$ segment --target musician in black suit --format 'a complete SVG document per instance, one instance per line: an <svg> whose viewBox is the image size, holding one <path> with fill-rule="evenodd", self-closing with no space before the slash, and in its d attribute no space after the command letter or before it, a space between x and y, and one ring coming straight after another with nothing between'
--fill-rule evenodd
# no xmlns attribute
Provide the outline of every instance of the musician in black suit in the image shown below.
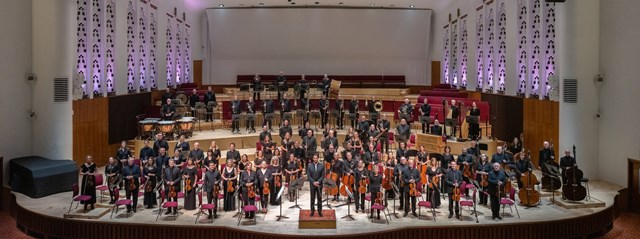
<svg viewBox="0 0 640 239"><path fill-rule="evenodd" d="M577 163L574 157L571 156L571 151L567 149L566 151L565 149L565 156L560 159L560 166L562 177L563 184L565 184L569 181L568 180L565 175L565 171L572 167L577 167Z"/></svg>
<svg viewBox="0 0 640 239"><path fill-rule="evenodd" d="M502 219L499 213L500 211L500 202L499 189L506 183L507 178L504 172L501 168L499 163L492 163L493 170L489 174L488 178L489 184L488 192L490 196L492 216L492 219L498 218L498 219L502 220Z"/></svg>
<svg viewBox="0 0 640 239"><path fill-rule="evenodd" d="M180 168L176 167L176 163L173 159L169 159L169 167L164 170L165 190L165 195L167 195L167 201L177 202L178 197L177 196L177 192L179 192L181 187L180 186L181 179L182 174ZM175 197L169 197L170 189L171 186L173 186L176 193ZM165 214L169 215L172 211L172 208L168 208L167 212ZM176 209L173 214L177 214L177 207Z"/></svg>
<svg viewBox="0 0 640 239"><path fill-rule="evenodd" d="M193 89L192 92L192 93L188 99L188 103L192 109L195 108L196 103L200 102L200 99L197 93L197 89Z"/></svg>
<svg viewBox="0 0 640 239"><path fill-rule="evenodd" d="M414 168L414 164L415 164L413 159L407 161L409 165L402 175L402 179L405 185L404 190L404 215L402 216L406 217L411 209L413 216L418 217L416 210L416 196L410 196L410 184L412 183L416 184L414 186L416 192L418 191L416 182L420 180L420 175L418 169Z"/></svg>
<svg viewBox="0 0 640 239"><path fill-rule="evenodd" d="M403 104L401 105L397 111L398 115L401 119L405 119L405 121L410 122L412 118L413 107L410 103L410 101L409 99L405 99Z"/></svg>
<svg viewBox="0 0 640 239"><path fill-rule="evenodd" d="M321 127L324 128L325 124L329 123L328 122L329 104L330 104L328 98L327 100L326 96L322 95L322 97L319 103L321 118Z"/></svg>
<svg viewBox="0 0 640 239"><path fill-rule="evenodd" d="M551 162L555 160L555 155L554 150L550 147L550 143L548 141L544 141L542 150L541 148L539 152L539 162L538 166L542 169L543 165L549 162Z"/></svg>
<svg viewBox="0 0 640 239"><path fill-rule="evenodd" d="M217 206L218 208L217 201L218 195L214 195L214 187L217 186L220 191L219 183L221 179L221 175L217 169L217 165L212 161L210 161L207 166L206 171L204 175L203 182L203 188L204 192L207 196L207 203L209 204L214 203L214 208L209 210L209 214L208 219L217 218Z"/></svg>
<svg viewBox="0 0 640 239"><path fill-rule="evenodd" d="M532 172L534 168L533 164L531 161L529 156L523 153L517 155L515 163L515 167L514 167L517 173L518 177L516 177L517 179L518 188L523 188L523 184L520 176L525 176L525 173L530 172Z"/></svg>
<svg viewBox="0 0 640 239"><path fill-rule="evenodd" d="M419 120L421 121L422 129L422 133L425 134L427 133L427 129L429 129L429 123L428 119L430 116L431 111L431 107L428 103L428 99L425 97L421 106L419 110L421 114L420 116L425 117L426 120Z"/></svg>
<svg viewBox="0 0 640 239"><path fill-rule="evenodd" d="M498 146L495 154L492 155L491 163L507 164L511 164L511 160L507 154L505 152L504 154L504 149L500 146Z"/></svg>
<svg viewBox="0 0 640 239"><path fill-rule="evenodd" d="M307 175L310 185L311 197L310 202L311 214L309 215L313 216L315 212L315 206L317 203L318 210L318 214L321 218L323 216L322 211L322 196L323 182L325 174L325 167L318 162L318 154L313 154L313 162L307 166Z"/></svg>
<svg viewBox="0 0 640 239"><path fill-rule="evenodd" d="M454 121L454 125L451 127L452 131L453 132L446 132L448 133L452 133L450 134L456 136L456 128L460 110L455 100L451 100L450 111L451 109L451 119L455 120Z"/></svg>
<svg viewBox="0 0 640 239"><path fill-rule="evenodd" d="M226 154L226 159L228 160L232 160L235 162L239 162L240 158L240 153L235 148L235 143L230 143L229 148L229 149Z"/></svg>
<svg viewBox="0 0 640 239"><path fill-rule="evenodd" d="M126 196L127 199L132 200L132 204L127 206L127 213L136 212L138 198L138 194L140 187L140 183L139 178L141 174L140 168L134 164L134 158L130 157L128 160L128 165L123 168L123 177L125 178L124 182L125 186ZM134 186L132 191L131 184L133 179Z"/></svg>
<svg viewBox="0 0 640 239"><path fill-rule="evenodd" d="M399 142L404 142L404 143L408 142L409 139L411 134L411 127L408 125L406 120L401 118L400 125L398 125L396 131L397 129L396 136L397 136L396 140Z"/></svg>
<svg viewBox="0 0 640 239"><path fill-rule="evenodd" d="M445 176L445 180L447 187L447 192L449 195L449 219L453 217L454 209L455 204L455 214L457 219L460 219L459 201L453 201L453 194L454 188L459 187L463 180L461 171L456 168L456 162L451 160L450 167Z"/></svg>
<svg viewBox="0 0 640 239"><path fill-rule="evenodd" d="M334 130L329 130L329 131L325 139L322 143L322 147L325 151L329 149L330 146L333 146L334 148L338 148L338 139L334 136L336 135Z"/></svg>
<svg viewBox="0 0 640 239"><path fill-rule="evenodd" d="M261 196L260 201L263 214L267 212L268 203L269 199L269 194L264 194L264 183L269 181L269 185L273 184L273 181L272 170L269 168L266 160L265 160L261 162L260 161L259 169L256 169L257 181L257 187L259 192L258 196L259 194Z"/></svg>
<svg viewBox="0 0 640 239"><path fill-rule="evenodd" d="M204 158L204 152L203 150L199 148L199 142L194 142L194 148L190 151L189 152L189 157L193 159L194 163L194 164L205 167L208 165L202 165Z"/></svg>
<svg viewBox="0 0 640 239"><path fill-rule="evenodd" d="M286 76L283 75L283 71L280 71L278 77L277 75L276 80L277 94L277 98L279 101L282 97L282 93L279 86L282 85L286 84Z"/></svg>
<svg viewBox="0 0 640 239"><path fill-rule="evenodd" d="M317 148L317 144L316 139L313 133L313 131L309 130L307 132L307 136L303 138L303 147L305 150L305 158L311 157L310 156L310 154L315 154Z"/></svg>
<svg viewBox="0 0 640 239"><path fill-rule="evenodd" d="M382 133L379 138L378 140L381 145L381 152L386 153L390 152L389 151L389 138L388 133L390 129L390 121L388 120L386 115L382 115L379 123L378 124L378 130Z"/></svg>
<svg viewBox="0 0 640 239"><path fill-rule="evenodd" d="M156 177L158 181L159 182L162 176L163 170L164 168L168 167L170 158L166 153L166 152L165 148L161 148L157 157L156 158L155 162L156 164Z"/></svg>
<svg viewBox="0 0 640 239"><path fill-rule="evenodd" d="M132 156L131 152L127 146L127 141L122 139L120 148L117 150L116 154L116 158L120 163L120 167L121 169L125 167L127 164L128 159Z"/></svg>
<svg viewBox="0 0 640 239"><path fill-rule="evenodd" d="M335 108L337 111L337 115L336 124L339 130L344 128L344 111L343 113L344 107L344 100L338 95L337 99L335 101Z"/></svg>
<svg viewBox="0 0 640 239"><path fill-rule="evenodd" d="M480 128L479 125L480 110L481 109L477 108L476 102L472 102L472 108L470 111L470 116L473 116L478 118L478 120L474 122L470 122L469 125L469 138L473 140L477 140L479 137ZM518 152L513 152L516 153Z"/></svg>
<svg viewBox="0 0 640 239"><path fill-rule="evenodd" d="M395 165L394 168L395 183L398 187L399 195L399 204L400 204L398 209L402 211L405 205L404 204L405 200L404 199L404 187L406 187L407 186L402 179L401 175L405 172L408 167L407 165L407 161L405 157L400 157L402 158L397 158L399 163Z"/></svg>
<svg viewBox="0 0 640 239"><path fill-rule="evenodd" d="M288 97L287 93L284 93L282 97L284 97L283 98L280 103L281 103L280 114L281 123L280 126L282 126L282 122L284 121L284 114L287 113L291 112L291 106L290 101L288 98Z"/></svg>
<svg viewBox="0 0 640 239"><path fill-rule="evenodd" d="M253 98L257 100L260 100L260 92L262 89L262 85L260 77L257 73L254 75L253 82Z"/></svg>
<svg viewBox="0 0 640 239"><path fill-rule="evenodd" d="M286 133L289 133L289 135L293 135L292 132L292 126L291 128L289 120L284 120L283 125L279 130L279 135L282 139L286 138L284 137Z"/></svg>
<svg viewBox="0 0 640 239"><path fill-rule="evenodd" d="M436 135L442 135L442 127L440 125L438 119L434 120L434 126L433 124L430 128L430 133Z"/></svg>
<svg viewBox="0 0 640 239"><path fill-rule="evenodd" d="M267 119L266 115L269 114L273 114L274 112L274 103L272 99L268 99L264 101L263 106L263 124L261 125L266 126L267 124L270 131L272 128L272 119Z"/></svg>
<svg viewBox="0 0 640 239"><path fill-rule="evenodd" d="M164 148L166 150L170 149L169 148L168 142L165 140L162 133L158 133L154 142L153 150L155 155L159 155L159 152L160 148Z"/></svg>
<svg viewBox="0 0 640 239"><path fill-rule="evenodd" d="M359 108L359 103L355 96L353 96L353 97L349 103L349 108L348 108L350 116L351 115L353 115L353 118L351 118L351 126L352 128L356 128L356 122L359 117L359 112L358 114Z"/></svg>
<svg viewBox="0 0 640 239"><path fill-rule="evenodd" d="M174 118L175 110L176 112L175 106L171 103L171 99L167 99L166 102L166 104L162 106L162 118L165 120L171 120Z"/></svg>
<svg viewBox="0 0 640 239"><path fill-rule="evenodd" d="M255 128L255 101L254 101L253 97L249 97L249 101L246 103L245 108L247 114L252 114L254 117L254 118L249 119L251 118L247 117L246 121L246 127L248 132L251 133L256 131Z"/></svg>
<svg viewBox="0 0 640 239"><path fill-rule="evenodd" d="M165 93L163 93L161 103L163 107L165 104L169 104L171 99L173 98L173 96L171 92L170 88L166 88Z"/></svg>
<svg viewBox="0 0 640 239"><path fill-rule="evenodd" d="M255 184L258 184L257 174L252 171L251 163L247 163L249 164L241 174L239 183L241 187L242 197L244 205L255 205L255 201L254 198L249 198L248 192L250 186L254 186L254 190L257 188ZM245 218L250 218L251 220L255 216L255 212L245 212Z"/></svg>
<svg viewBox="0 0 640 239"><path fill-rule="evenodd" d="M365 107L367 107L369 112L369 117L372 121L377 122L378 119L380 114L378 112L375 107L375 103L379 101L375 99L375 96L372 96L370 100L365 101Z"/></svg>
<svg viewBox="0 0 640 239"><path fill-rule="evenodd" d="M215 93L212 91L212 87L210 86L209 86L204 96L204 102L205 106L208 106L209 102L217 102L216 99ZM212 121L213 119L213 108L209 109L211 108L207 107L207 112L212 113L209 115L207 115L207 117L206 121Z"/></svg>
<svg viewBox="0 0 640 239"><path fill-rule="evenodd" d="M144 165L150 157L155 157L155 153L153 149L149 145L149 141L150 140L146 139L144 141L144 146L140 151L139 157L142 161Z"/></svg>
<svg viewBox="0 0 640 239"><path fill-rule="evenodd" d="M324 74L322 81L322 94L327 97L328 97L329 90L331 82L331 81L327 74Z"/></svg>
<svg viewBox="0 0 640 239"><path fill-rule="evenodd" d="M344 162L341 158L340 154L336 151L333 156L332 166L331 171L337 175L338 180L335 182L338 188L339 188L341 184L340 180L342 177L343 167L343 162ZM339 201L339 197L340 195L338 192L334 197L332 201Z"/></svg>
<svg viewBox="0 0 640 239"><path fill-rule="evenodd" d="M238 115L241 113L241 109L240 100L239 101L237 94L236 96L235 94L234 99L231 103L231 111L232 115ZM240 133L239 128L239 118L232 118L232 133Z"/></svg>
<svg viewBox="0 0 640 239"><path fill-rule="evenodd" d="M262 144L264 142L266 137L269 136L271 139L272 137L270 136L272 136L270 132L269 133L268 129L266 125L262 127L262 131L259 135L259 140Z"/></svg>

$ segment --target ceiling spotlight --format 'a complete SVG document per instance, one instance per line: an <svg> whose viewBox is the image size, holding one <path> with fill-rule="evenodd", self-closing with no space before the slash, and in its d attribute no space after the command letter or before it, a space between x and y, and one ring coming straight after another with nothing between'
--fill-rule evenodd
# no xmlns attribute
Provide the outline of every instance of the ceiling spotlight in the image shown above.
<svg viewBox="0 0 640 239"><path fill-rule="evenodd" d="M376 5L372 3L370 6L374 6Z"/></svg>
<svg viewBox="0 0 640 239"><path fill-rule="evenodd" d="M293 5L297 4L295 2L291 2L292 6Z"/></svg>
<svg viewBox="0 0 640 239"><path fill-rule="evenodd" d="M414 8L414 5L410 5L410 8Z"/></svg>
<svg viewBox="0 0 640 239"><path fill-rule="evenodd" d="M260 6L263 6L265 4L263 3L259 3Z"/></svg>
<svg viewBox="0 0 640 239"><path fill-rule="evenodd" d="M316 5L320 3L319 2L315 2Z"/></svg>
<svg viewBox="0 0 640 239"><path fill-rule="evenodd" d="M224 7L224 4L220 4L219 7L222 7L220 8Z"/></svg>
<svg viewBox="0 0 640 239"><path fill-rule="evenodd" d="M343 5L344 3L343 2L339 2L339 5Z"/></svg>

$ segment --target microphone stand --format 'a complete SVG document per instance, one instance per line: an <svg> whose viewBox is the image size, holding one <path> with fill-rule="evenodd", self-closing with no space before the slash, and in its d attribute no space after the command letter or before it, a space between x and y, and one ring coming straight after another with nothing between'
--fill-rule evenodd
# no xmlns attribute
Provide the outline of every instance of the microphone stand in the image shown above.
<svg viewBox="0 0 640 239"><path fill-rule="evenodd" d="M277 198L278 201L279 199L279 214L276 218L278 219L275 221L279 221L283 219L288 219L289 217L283 215L282 212L282 207L283 201L282 203L281 196L282 192L284 192L284 183L281 188L280 197Z"/></svg>

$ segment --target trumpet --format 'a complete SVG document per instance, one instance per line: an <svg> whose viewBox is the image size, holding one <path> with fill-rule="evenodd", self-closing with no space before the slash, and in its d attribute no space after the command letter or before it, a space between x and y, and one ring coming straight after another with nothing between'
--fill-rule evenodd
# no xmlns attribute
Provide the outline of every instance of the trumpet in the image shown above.
<svg viewBox="0 0 640 239"><path fill-rule="evenodd" d="M375 111L379 112L378 113L382 111L383 110L383 106L381 101L377 101L374 103L374 107Z"/></svg>

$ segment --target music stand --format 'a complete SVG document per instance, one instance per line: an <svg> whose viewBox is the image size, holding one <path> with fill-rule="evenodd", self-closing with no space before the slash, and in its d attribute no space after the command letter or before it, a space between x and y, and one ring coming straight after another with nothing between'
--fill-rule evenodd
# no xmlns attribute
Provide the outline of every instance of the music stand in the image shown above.
<svg viewBox="0 0 640 239"><path fill-rule="evenodd" d="M280 200L285 188L285 186L283 183L280 189L278 195L277 193L276 201L278 201L280 202L279 207L279 213L281 213L277 216L277 220L275 221L279 221L284 218L284 219L288 219L290 217L284 216L282 214L282 206L283 202Z"/></svg>
<svg viewBox="0 0 640 239"><path fill-rule="evenodd" d="M266 89L266 91L271 92L272 95L273 93L274 92L278 91L278 89L276 85L269 85Z"/></svg>
<svg viewBox="0 0 640 239"><path fill-rule="evenodd" d="M393 213L389 213L390 218L392 215L396 217L396 219L399 219L398 213L396 211L396 199L394 196L393 201ZM396 195L399 195L399 190L397 186L394 182L391 182L392 188Z"/></svg>
<svg viewBox="0 0 640 239"><path fill-rule="evenodd" d="M348 212L346 216L341 217L341 219L345 219L349 221L352 221L356 219L350 214L350 204L351 204L349 200L348 199L347 204L346 202L348 208ZM345 190L347 193L348 198L353 201L355 202L353 195L349 189L347 188L349 187L345 187Z"/></svg>
<svg viewBox="0 0 640 239"><path fill-rule="evenodd" d="M327 203L323 206L326 206L331 209L333 209L331 205L329 203L329 196L328 191L330 188L334 188L337 187L337 186L333 180L326 178L323 180L324 188L325 186L325 191L326 199L325 199L322 201Z"/></svg>
<svg viewBox="0 0 640 239"><path fill-rule="evenodd" d="M310 118L313 118L314 120L315 129L317 132L318 126L318 120L320 117L320 112L315 110L310 112Z"/></svg>
<svg viewBox="0 0 640 239"><path fill-rule="evenodd" d="M294 187L294 189L296 193L295 199L295 203L294 205L289 207L289 209L296 208L300 209L302 208L298 205L299 191L298 185L299 183L298 181L299 179L294 180L296 181L290 182L289 187Z"/></svg>
<svg viewBox="0 0 640 239"><path fill-rule="evenodd" d="M447 137L451 136L455 137L455 127L457 127L457 120L455 119L450 118L446 118L445 121L445 131L446 131L446 127L451 127L451 132L448 132L444 133L448 136ZM447 135L450 134L452 135Z"/></svg>
<svg viewBox="0 0 640 239"><path fill-rule="evenodd" d="M334 109L335 110L330 110L330 117L334 118L334 123L335 121L334 125L340 125L338 124L339 118L339 116L340 112L338 110Z"/></svg>
<svg viewBox="0 0 640 239"><path fill-rule="evenodd" d="M234 196L233 194L232 198L236 198L237 197L238 199L236 205L237 203L237 211L235 215L232 217L242 217L243 213L241 209L241 203L244 203L242 199L241 201L239 196L240 188L240 187L236 187L235 189Z"/></svg>
<svg viewBox="0 0 640 239"><path fill-rule="evenodd" d="M287 120L291 122L292 116L292 112L285 112L284 111L283 116L282 122L284 122L284 120Z"/></svg>
<svg viewBox="0 0 640 239"><path fill-rule="evenodd" d="M412 157L416 157L418 152L418 151L414 149L409 149L411 150L407 150L406 154L406 158Z"/></svg>
<svg viewBox="0 0 640 239"><path fill-rule="evenodd" d="M412 118L410 114L408 114L400 113L399 116L400 121L401 119L405 119L407 122L408 124Z"/></svg>
<svg viewBox="0 0 640 239"><path fill-rule="evenodd" d="M240 121L241 114L232 114L232 122L238 122L238 126L239 125L239 121ZM235 133L240 134L239 129L238 129L239 130ZM239 128L239 126L237 127Z"/></svg>
<svg viewBox="0 0 640 239"><path fill-rule="evenodd" d="M246 127L248 127L248 122L250 121L254 121L254 129L248 129L248 133L255 132L255 113L246 113L245 117L246 119L246 123L247 123Z"/></svg>

